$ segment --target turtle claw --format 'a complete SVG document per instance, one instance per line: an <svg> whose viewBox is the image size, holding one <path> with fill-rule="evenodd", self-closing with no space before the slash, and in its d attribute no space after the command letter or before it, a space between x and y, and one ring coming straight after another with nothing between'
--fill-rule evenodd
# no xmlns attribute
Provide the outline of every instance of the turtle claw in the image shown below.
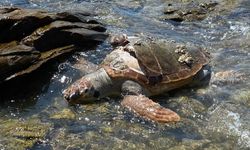
<svg viewBox="0 0 250 150"><path fill-rule="evenodd" d="M120 103L124 106L130 109L139 115L153 121L164 123L171 122L175 122L180 121L180 117L178 114L171 110L163 107L153 101L147 97L143 95L127 95L129 96L125 96L122 102Z"/></svg>

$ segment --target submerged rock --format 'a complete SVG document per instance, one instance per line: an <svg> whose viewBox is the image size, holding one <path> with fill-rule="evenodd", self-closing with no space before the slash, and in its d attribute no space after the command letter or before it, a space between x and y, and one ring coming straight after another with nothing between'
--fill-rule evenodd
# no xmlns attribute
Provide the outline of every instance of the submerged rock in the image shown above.
<svg viewBox="0 0 250 150"><path fill-rule="evenodd" d="M146 2L139 0L115 0L115 2L118 6L123 8L126 9L131 9L135 11L142 9L144 7L144 3Z"/></svg>
<svg viewBox="0 0 250 150"><path fill-rule="evenodd" d="M250 89L245 89L247 90L240 90L238 91L233 95L232 96L233 101L232 102L237 104L241 104L249 108L250 108Z"/></svg>
<svg viewBox="0 0 250 150"><path fill-rule="evenodd" d="M171 20L176 22L189 21L193 21L202 20L212 14L217 14L224 11L229 10L233 7L234 7L236 2L233 0L234 1L214 0L209 1L203 0L199 0L195 1L191 0L187 0L183 1L184 0L180 0L176 1L168 1L165 3L166 5L164 8L164 15L162 18L162 19L167 20Z"/></svg>
<svg viewBox="0 0 250 150"><path fill-rule="evenodd" d="M173 108L174 107L178 108L178 112L184 116L188 118L189 117L197 118L201 118L203 113L206 111L206 107L199 101L195 99L187 97L188 96L181 96L176 98L172 98L169 100L170 106L171 104Z"/></svg>
<svg viewBox="0 0 250 150"><path fill-rule="evenodd" d="M52 13L39 10L5 7L0 9L0 48L0 82L1 82L20 76L20 75L27 74L35 70L48 61L53 59L66 53L68 53L78 49L82 50L88 47L93 47L107 38L106 29L92 17L90 13L74 12L70 12Z"/></svg>
<svg viewBox="0 0 250 150"><path fill-rule="evenodd" d="M244 82L247 78L246 77L247 75L243 73L238 72L233 70L227 70L225 71L221 71L216 73L212 75L212 78L211 83L217 85L223 85L230 84L228 85L232 84L231 85L233 84L240 83Z"/></svg>
<svg viewBox="0 0 250 150"><path fill-rule="evenodd" d="M39 121L39 119L31 118L33 119L23 120L23 121L16 119L11 119L4 121L1 120L0 126L1 128L0 135L2 136L0 142L0 149L24 149L31 148L36 143L40 141L44 140L45 137L50 128L50 124L46 124Z"/></svg>
<svg viewBox="0 0 250 150"><path fill-rule="evenodd" d="M76 117L76 115L69 109L66 108L61 111L52 115L50 118L55 119L75 119Z"/></svg>
<svg viewBox="0 0 250 150"><path fill-rule="evenodd" d="M167 19L179 22L186 20L187 21L200 20L204 19L209 12L214 10L214 7L219 3L208 1L210 2L201 3L192 1L190 2L181 3L173 4L169 3L165 8L164 13L166 18L164 19Z"/></svg>
<svg viewBox="0 0 250 150"><path fill-rule="evenodd" d="M237 105L230 103L222 103L215 108L216 109L211 110L207 122L202 130L204 136L206 136L214 141L216 141L222 143L226 141L229 141L226 143L227 147L231 147L233 149L242 149L249 148L250 146L250 124L248 120L249 116L250 117L248 108L241 105Z"/></svg>

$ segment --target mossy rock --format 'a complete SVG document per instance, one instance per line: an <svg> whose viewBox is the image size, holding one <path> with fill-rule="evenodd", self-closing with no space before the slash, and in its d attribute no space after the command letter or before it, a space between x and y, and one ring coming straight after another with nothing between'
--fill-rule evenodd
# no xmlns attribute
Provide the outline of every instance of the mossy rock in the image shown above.
<svg viewBox="0 0 250 150"><path fill-rule="evenodd" d="M4 137L1 141L2 145L0 145L0 148L7 149L13 149L11 150L18 149L24 149L31 148L35 143L44 139L50 127L50 124L41 123L40 120L36 119L24 120L21 121L17 119L8 119L10 120L1 121L0 126L1 130L0 131L0 135Z"/></svg>
<svg viewBox="0 0 250 150"><path fill-rule="evenodd" d="M53 119L75 119L76 117L75 113L73 112L69 109L66 108L61 111L54 114L49 118Z"/></svg>

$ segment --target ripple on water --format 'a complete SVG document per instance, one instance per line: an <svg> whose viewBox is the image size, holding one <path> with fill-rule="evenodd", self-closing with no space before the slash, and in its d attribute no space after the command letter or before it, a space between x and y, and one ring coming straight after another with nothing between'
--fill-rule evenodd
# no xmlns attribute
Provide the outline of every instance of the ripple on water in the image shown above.
<svg viewBox="0 0 250 150"><path fill-rule="evenodd" d="M206 129L209 135L212 139L214 134L221 134L220 136L225 140L230 140L230 138L235 138L237 142L237 145L242 148L249 148L250 146L250 142L249 144L250 138L250 123L248 119L246 119L250 117L249 109L241 105L235 105L228 103L223 103L219 105L215 108L216 109L210 111L209 118L206 127Z"/></svg>
<svg viewBox="0 0 250 150"><path fill-rule="evenodd" d="M30 4L29 0L2 0L0 3L0 5L9 6L28 6Z"/></svg>

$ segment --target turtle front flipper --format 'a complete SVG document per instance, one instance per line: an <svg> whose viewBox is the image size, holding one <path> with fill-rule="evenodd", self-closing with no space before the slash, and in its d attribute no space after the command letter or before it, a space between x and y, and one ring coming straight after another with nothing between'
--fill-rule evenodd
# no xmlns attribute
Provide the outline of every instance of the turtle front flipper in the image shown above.
<svg viewBox="0 0 250 150"><path fill-rule="evenodd" d="M126 107L133 111L139 115L148 119L158 122L164 123L171 122L175 122L180 121L180 117L178 114L171 110L163 107L159 104L153 101L147 97L143 95L126 95L122 101L121 104Z"/></svg>

